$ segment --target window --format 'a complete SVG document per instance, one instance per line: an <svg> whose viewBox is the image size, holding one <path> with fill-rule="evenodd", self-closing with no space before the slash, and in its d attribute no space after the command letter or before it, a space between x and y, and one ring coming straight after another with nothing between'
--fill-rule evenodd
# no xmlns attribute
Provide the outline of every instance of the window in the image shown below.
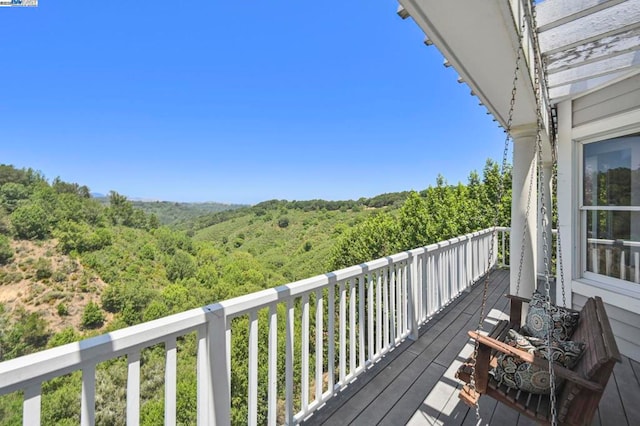
<svg viewBox="0 0 640 426"><path fill-rule="evenodd" d="M583 239L583 269L585 277L600 279L604 276L640 284L640 134L636 134L583 145L583 171L581 216Z"/></svg>

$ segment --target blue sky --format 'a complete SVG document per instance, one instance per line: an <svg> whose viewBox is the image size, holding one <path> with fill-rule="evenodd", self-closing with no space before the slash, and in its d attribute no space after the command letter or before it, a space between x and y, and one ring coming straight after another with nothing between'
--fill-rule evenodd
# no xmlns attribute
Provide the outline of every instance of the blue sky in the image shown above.
<svg viewBox="0 0 640 426"><path fill-rule="evenodd" d="M41 170L49 179L57 177L89 186L93 192L117 191L127 196L176 201L207 201L254 203L269 199L355 199L387 192L427 188L440 172L450 183L465 182L470 170L481 171L487 157L501 159L504 135L465 85L456 83L456 71L442 67L443 58L436 48L422 45L423 34L412 20L402 21L396 14L396 0L298 1L271 0L180 2L166 0L127 2L40 1L39 8L0 8L0 27L4 36L0 48L3 77L0 81L0 163Z"/></svg>

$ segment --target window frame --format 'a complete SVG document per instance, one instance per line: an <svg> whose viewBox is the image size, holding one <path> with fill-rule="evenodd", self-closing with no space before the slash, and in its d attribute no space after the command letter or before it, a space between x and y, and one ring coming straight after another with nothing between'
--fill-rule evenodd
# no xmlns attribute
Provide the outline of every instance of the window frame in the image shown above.
<svg viewBox="0 0 640 426"><path fill-rule="evenodd" d="M587 214L591 211L625 211L640 212L640 206L586 206L584 202L584 168L585 164L584 151L585 145L608 141L612 139L628 136L640 135L640 123L636 123L635 125L624 129L612 130L578 140L576 140L577 144L577 170L576 177L578 182L574 189L578 191L577 215L578 225L577 246L579 254L576 260L578 264L578 277L585 279L591 282L598 283L611 290L615 289L633 293L640 297L640 283L636 282L608 276L603 274L592 272L587 270L587 253L588 249L587 232Z"/></svg>

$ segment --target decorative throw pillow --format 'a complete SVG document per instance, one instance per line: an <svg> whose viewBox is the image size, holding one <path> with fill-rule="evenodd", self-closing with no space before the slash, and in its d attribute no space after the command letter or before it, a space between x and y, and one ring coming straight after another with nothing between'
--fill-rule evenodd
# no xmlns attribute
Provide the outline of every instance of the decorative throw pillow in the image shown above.
<svg viewBox="0 0 640 426"><path fill-rule="evenodd" d="M509 387L529 392L535 394L550 394L550 379L548 369L523 361L518 357L502 353L497 360L497 366L490 372L499 383L503 383ZM555 362L569 369L574 368L584 349L584 343L569 341L553 341L551 358ZM541 339L523 336L514 330L509 330L504 342L518 349L524 350L540 358L549 360L547 343ZM556 385L560 385L561 381L557 380Z"/></svg>
<svg viewBox="0 0 640 426"><path fill-rule="evenodd" d="M550 313L547 313L546 308L545 296L536 290L529 304L529 308L526 319L526 323L522 328L522 332L526 335L546 340L548 332L548 323L552 322L552 340L565 340L569 339L576 328L579 320L579 313L571 311L565 308L552 305Z"/></svg>

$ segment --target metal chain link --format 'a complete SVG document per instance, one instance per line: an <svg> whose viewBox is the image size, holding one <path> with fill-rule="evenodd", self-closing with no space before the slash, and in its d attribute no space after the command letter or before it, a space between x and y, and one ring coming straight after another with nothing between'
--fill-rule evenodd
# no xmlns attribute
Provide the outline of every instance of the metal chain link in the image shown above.
<svg viewBox="0 0 640 426"><path fill-rule="evenodd" d="M501 168L498 190L498 196L494 216L494 223L489 251L489 261L487 265L487 270L484 277L483 290L478 324L476 332L478 336L483 329L488 291L489 276L491 269L491 261L495 248L495 243L500 216L500 208L505 189L504 181L508 160L509 141L511 137L511 130L516 101L518 76L523 52L523 46L522 39L525 29L524 21L519 36L519 44L516 58L509 110L505 130L505 138ZM476 363L479 347L478 339L475 339L474 349L471 361L470 388L475 394L476 388L475 378L476 368ZM475 407L475 414L478 426L482 421L479 410L479 404L476 400Z"/></svg>
<svg viewBox="0 0 640 426"><path fill-rule="evenodd" d="M537 129L536 136L537 166L539 187L541 204L540 208L543 244L543 248L545 295L545 305L547 313L547 356L549 368L551 425L557 425L556 401L555 389L556 391L556 380L553 365L552 328L550 287L549 278L550 271L549 260L547 226L547 210L545 200L545 195L544 172L542 164L542 129L544 125L543 117L542 90L540 76L543 71L542 57L539 49L537 34L536 13L535 0L530 0L531 13L530 17L531 21L530 25L532 29L532 43L534 54L534 85L536 104L536 109ZM546 91L549 86L545 86ZM546 108L545 112L550 112ZM547 119L552 119L549 115Z"/></svg>

